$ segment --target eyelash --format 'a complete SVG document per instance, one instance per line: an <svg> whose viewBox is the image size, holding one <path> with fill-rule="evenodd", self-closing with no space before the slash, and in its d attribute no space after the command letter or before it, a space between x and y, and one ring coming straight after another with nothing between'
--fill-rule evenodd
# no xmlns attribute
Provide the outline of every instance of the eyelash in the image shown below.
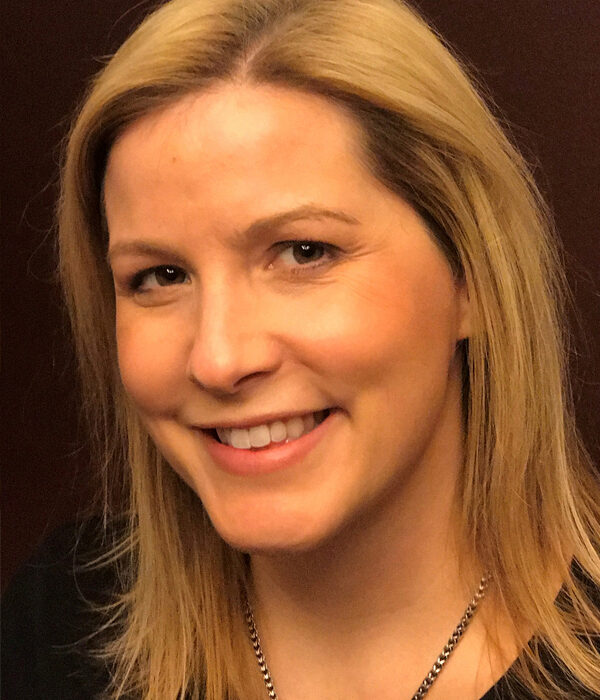
<svg viewBox="0 0 600 700"><path fill-rule="evenodd" d="M332 262L338 258L341 253L340 249L333 245L318 240L310 239L284 241L276 244L275 248L282 252L287 250L291 250L296 246L310 245L323 249L323 257L317 261L312 263L307 263L288 268L288 272L293 275L300 275L305 274L314 269Z"/></svg>
<svg viewBox="0 0 600 700"><path fill-rule="evenodd" d="M132 275L127 284L128 289L132 292L142 293L147 290L140 289L150 275L171 270L179 276L181 273L185 274L185 271L180 267L172 265L159 265L141 270ZM158 285L167 287L172 285Z"/></svg>
<svg viewBox="0 0 600 700"><path fill-rule="evenodd" d="M310 245L318 248L323 249L323 257L316 262L301 264L288 268L289 274L296 276L305 274L312 270L332 262L339 257L341 253L340 249L333 245L316 240L308 239L285 241L275 244L274 248L281 253L287 250L291 250L296 246ZM183 268L173 265L158 265L136 272L129 280L127 285L130 291L139 293L145 291L141 289L144 283L150 275L171 270L179 276L181 273L186 274ZM269 269L273 268L273 263L270 263ZM176 286L175 285L161 285L166 287L171 286Z"/></svg>

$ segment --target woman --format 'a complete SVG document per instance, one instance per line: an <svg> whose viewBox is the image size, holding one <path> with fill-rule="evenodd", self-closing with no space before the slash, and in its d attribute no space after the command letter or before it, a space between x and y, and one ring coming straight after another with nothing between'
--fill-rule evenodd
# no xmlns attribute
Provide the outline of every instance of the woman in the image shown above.
<svg viewBox="0 0 600 700"><path fill-rule="evenodd" d="M454 59L413 10L395 0L172 0L147 18L96 79L72 130L64 166L60 218L61 270L75 333L91 422L104 452L107 520L126 520L106 560L120 571L123 592L106 609L105 636L95 642L112 668L109 696L237 698L458 698L594 696L600 693L600 658L594 646L600 626L594 595L599 581L600 488L575 434L564 373L560 274L542 203L526 169Z"/></svg>

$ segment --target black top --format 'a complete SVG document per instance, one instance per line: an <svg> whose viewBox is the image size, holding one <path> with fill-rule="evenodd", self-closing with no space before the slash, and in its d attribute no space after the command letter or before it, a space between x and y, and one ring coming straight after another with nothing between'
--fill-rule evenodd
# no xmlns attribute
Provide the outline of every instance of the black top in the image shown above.
<svg viewBox="0 0 600 700"><path fill-rule="evenodd" d="M97 523L91 522L79 530L71 526L61 529L45 542L34 557L13 580L3 599L2 634L2 700L91 700L101 695L108 682L108 669L99 661L87 654L81 640L98 628L98 613L92 612L88 601L106 602L115 588L116 582L109 569L84 570L74 567L76 548L77 560L81 561L80 553L94 551L98 548ZM509 682L510 671L480 700L536 700L531 695L518 687L513 679ZM555 676L565 688L565 698L576 700L599 698L585 693L569 684L566 675L554 667Z"/></svg>

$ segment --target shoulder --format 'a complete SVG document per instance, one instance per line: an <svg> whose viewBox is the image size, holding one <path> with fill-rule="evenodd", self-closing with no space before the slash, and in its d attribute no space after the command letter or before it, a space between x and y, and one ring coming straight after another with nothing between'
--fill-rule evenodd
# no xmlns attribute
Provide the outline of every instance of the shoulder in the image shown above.
<svg viewBox="0 0 600 700"><path fill-rule="evenodd" d="M116 589L116 574L110 567L94 568L85 565L102 552L101 522L97 518L83 523L64 526L47 539L12 581L2 600L2 673L4 697L52 700L90 700L105 688L109 679L108 671L92 654L93 645L99 643L95 635L101 627L103 619L98 607L108 601Z"/></svg>
<svg viewBox="0 0 600 700"><path fill-rule="evenodd" d="M592 693L578 684L566 667L552 652L544 642L533 637L529 644L530 648L539 644L540 655L545 668L549 671L551 678L562 693L561 697L582 700L600 700L600 695ZM479 700L539 700L525 688L518 680L514 672L516 664ZM592 605L600 611L600 587L587 576L575 560L571 566L574 577ZM563 587L556 598L555 604L566 609L570 608L570 598ZM600 653L600 629L597 636L582 638L590 647Z"/></svg>

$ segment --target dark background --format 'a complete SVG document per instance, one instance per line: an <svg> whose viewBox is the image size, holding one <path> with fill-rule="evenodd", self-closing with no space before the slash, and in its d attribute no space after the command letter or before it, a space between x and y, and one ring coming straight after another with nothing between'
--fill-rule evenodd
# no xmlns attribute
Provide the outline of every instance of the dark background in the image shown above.
<svg viewBox="0 0 600 700"><path fill-rule="evenodd" d="M4 584L41 539L58 524L74 517L89 500L92 481L85 440L78 426L78 405L73 381L75 365L55 280L53 215L59 152L73 109L82 96L87 81L155 3L129 0L5 0L2 6L2 49L4 98L3 149L3 352L2 425L4 450L2 504L3 512L2 563ZM418 0L418 5L486 85L506 125L532 165L555 214L558 231L565 244L568 274L577 309L571 320L577 349L571 356L579 425L596 463L600 463L600 203L600 8L599 0Z"/></svg>

